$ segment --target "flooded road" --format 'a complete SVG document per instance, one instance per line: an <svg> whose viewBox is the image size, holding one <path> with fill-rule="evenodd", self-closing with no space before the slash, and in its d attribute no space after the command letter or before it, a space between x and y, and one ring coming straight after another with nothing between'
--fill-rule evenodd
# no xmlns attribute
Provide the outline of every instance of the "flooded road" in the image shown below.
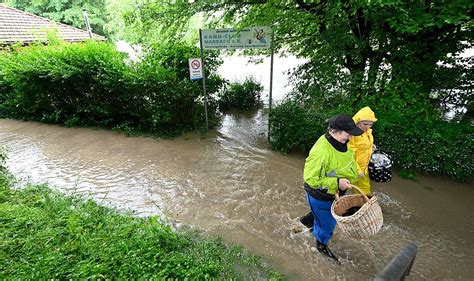
<svg viewBox="0 0 474 281"><path fill-rule="evenodd" d="M474 255L474 203L474 188L471 183L462 184L437 178L420 177L418 181L407 181L395 176L391 183L375 185L374 189L384 213L384 227L372 239L358 240L348 238L336 228L332 241L332 250L342 258L342 266L337 266L315 252L313 237L308 233L292 234L291 229L292 220L308 211L302 187L302 174L305 156L301 154L283 155L268 148L266 141L266 123L262 109L250 113L226 115L218 128L205 134L193 133L171 140L136 137L129 138L112 131L62 127L0 118L0 144L8 147L8 167L17 177L34 182L47 182L63 192L82 194L92 197L103 204L122 209L131 209L141 216L159 214L174 224L185 224L213 235L219 235L227 242L240 244L262 256L276 270L284 273L292 280L370 280L409 241L415 242L420 249L408 280L472 280L474 273L472 262Z"/></svg>

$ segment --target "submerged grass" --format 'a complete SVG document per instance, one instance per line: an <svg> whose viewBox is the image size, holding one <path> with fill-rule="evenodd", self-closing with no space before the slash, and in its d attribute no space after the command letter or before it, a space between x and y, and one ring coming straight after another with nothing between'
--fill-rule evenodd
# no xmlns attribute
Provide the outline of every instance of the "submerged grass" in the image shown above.
<svg viewBox="0 0 474 281"><path fill-rule="evenodd" d="M160 223L157 217L140 218L98 205L94 201L74 196L64 196L43 185L30 185L22 189L12 188L12 179L7 172L0 170L0 279L52 279L83 279L147 278L170 279L279 279L283 277L262 264L258 257L244 252L242 248L234 246L226 246L217 238L210 238L196 232L175 230L168 225Z"/></svg>

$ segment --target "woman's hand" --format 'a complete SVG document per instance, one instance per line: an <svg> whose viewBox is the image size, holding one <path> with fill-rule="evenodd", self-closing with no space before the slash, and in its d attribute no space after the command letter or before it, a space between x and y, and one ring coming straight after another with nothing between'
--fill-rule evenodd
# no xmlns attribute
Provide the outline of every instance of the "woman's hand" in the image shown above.
<svg viewBox="0 0 474 281"><path fill-rule="evenodd" d="M339 182L339 189L344 190L350 189L352 188L351 184L349 180L344 178L340 178L342 179L339 179L338 184Z"/></svg>

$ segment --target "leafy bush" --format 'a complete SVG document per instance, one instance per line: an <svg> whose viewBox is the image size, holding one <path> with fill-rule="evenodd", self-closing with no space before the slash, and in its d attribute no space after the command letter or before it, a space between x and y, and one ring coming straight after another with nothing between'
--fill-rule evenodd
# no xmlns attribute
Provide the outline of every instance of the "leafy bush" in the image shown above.
<svg viewBox="0 0 474 281"><path fill-rule="evenodd" d="M259 104L262 91L263 91L263 86L254 79L252 78L248 78L242 83L234 82L228 84L224 91L220 92L218 95L218 99L219 109L223 111L231 109L249 109Z"/></svg>
<svg viewBox="0 0 474 281"><path fill-rule="evenodd" d="M199 81L191 81L183 72L188 71L187 59L198 52L198 48L183 46L166 46L151 48L143 61L130 65L125 64L123 55L115 51L114 47L105 43L86 42L82 43L24 47L18 48L10 52L4 52L0 59L0 87L7 92L1 94L0 114L4 117L33 120L50 123L58 123L70 126L98 126L108 128L116 128L131 132L137 131L170 135L197 128L204 124L204 108ZM223 80L211 73L211 79L209 93L216 91L221 87ZM216 106L210 106L208 110L212 121L216 115ZM210 57L210 65L218 65L219 61Z"/></svg>
<svg viewBox="0 0 474 281"><path fill-rule="evenodd" d="M270 128L270 143L274 149L287 153L293 150L306 150L308 146L310 146L311 139L315 140L318 133L323 131L316 127L320 122L313 120L315 122L310 122L310 118L308 118L307 113L304 109L298 102L287 100L273 109L270 114L269 121L271 125Z"/></svg>
<svg viewBox="0 0 474 281"><path fill-rule="evenodd" d="M328 118L334 115L342 113L350 113L350 100L341 89L330 92L319 84L315 83L302 83L297 86L283 102L275 107L270 114L269 120L270 124L270 143L273 149L287 153L293 150L309 151L317 139L323 134L327 133L327 122Z"/></svg>
<svg viewBox="0 0 474 281"><path fill-rule="evenodd" d="M422 102L416 98L422 90L414 84L404 83L393 83L387 90L382 99L369 98L365 99L372 107L376 113L379 120L374 124L374 137L379 146L393 155L397 166L406 172L418 172L445 175L461 180L469 180L474 171L474 164L471 158L474 153L474 127L468 123L464 123L456 121L451 122L443 119L443 113L435 108L431 104Z"/></svg>
<svg viewBox="0 0 474 281"><path fill-rule="evenodd" d="M390 121L380 121L379 126L375 126L374 134L379 146L385 149L394 157L396 165L407 172L417 171L419 172L446 175L462 180L468 180L473 174L474 170L474 166L471 159L474 151L473 141L474 131L471 125L456 123L449 123L439 119L427 117L414 118L406 115L394 115L389 114L381 116L381 118L386 118Z"/></svg>
<svg viewBox="0 0 474 281"><path fill-rule="evenodd" d="M199 56L199 48L183 45L175 45L167 43L150 47L142 61L135 66L136 74L133 92L140 92L149 98L144 103L149 110L145 112L147 117L139 123L143 131L151 131L145 129L157 127L160 131L174 131L177 127L183 130L199 128L205 124L204 100L202 94L202 85L200 81L190 81L188 59ZM218 57L216 52L209 52L205 58L208 75L206 82L208 97L208 113L211 126L217 122L217 106L212 94L217 91L223 86L224 80L214 73L217 68L222 62ZM168 84L162 75L163 71L173 76Z"/></svg>

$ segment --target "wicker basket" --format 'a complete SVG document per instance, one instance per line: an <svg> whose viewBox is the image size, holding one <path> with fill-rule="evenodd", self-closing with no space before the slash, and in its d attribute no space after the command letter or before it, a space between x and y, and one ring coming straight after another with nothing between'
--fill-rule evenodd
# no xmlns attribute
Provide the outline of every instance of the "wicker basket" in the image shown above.
<svg viewBox="0 0 474 281"><path fill-rule="evenodd" d="M367 238L377 233L380 229L383 223L383 218L382 211L375 196L369 199L358 187L352 185L352 187L358 190L362 194L344 196L340 197L336 194L336 199L331 207L331 212L339 227L348 235L353 238ZM342 216L346 211L352 207L356 207L357 205L362 207L354 214L350 216Z"/></svg>

